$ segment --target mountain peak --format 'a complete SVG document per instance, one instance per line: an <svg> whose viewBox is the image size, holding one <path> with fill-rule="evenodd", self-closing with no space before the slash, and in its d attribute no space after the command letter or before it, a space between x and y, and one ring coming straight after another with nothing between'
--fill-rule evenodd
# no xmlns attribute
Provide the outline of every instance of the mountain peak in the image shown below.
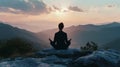
<svg viewBox="0 0 120 67"><path fill-rule="evenodd" d="M119 22L113 22L110 24L120 24Z"/></svg>
<svg viewBox="0 0 120 67"><path fill-rule="evenodd" d="M111 27L120 26L120 23L118 22L111 22L113 23L105 24L105 26Z"/></svg>
<svg viewBox="0 0 120 67"><path fill-rule="evenodd" d="M13 27L10 25L6 24L2 22L0 22L0 27Z"/></svg>

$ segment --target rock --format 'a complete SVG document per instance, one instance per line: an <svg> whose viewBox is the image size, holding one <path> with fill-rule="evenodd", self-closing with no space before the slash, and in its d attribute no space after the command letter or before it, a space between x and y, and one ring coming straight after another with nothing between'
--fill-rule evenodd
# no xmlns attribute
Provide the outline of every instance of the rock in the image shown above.
<svg viewBox="0 0 120 67"><path fill-rule="evenodd" d="M43 63L41 60L41 58L25 58L20 60L19 58L17 59L16 57L16 60L12 61L3 61L0 63L0 67L65 67L67 66L56 64L51 64Z"/></svg>
<svg viewBox="0 0 120 67"><path fill-rule="evenodd" d="M50 56L48 56L44 58L42 58L42 62L50 64L56 64L67 65L69 61L70 63L72 60L73 59L64 58L60 58L54 55Z"/></svg>
<svg viewBox="0 0 120 67"><path fill-rule="evenodd" d="M70 67L120 67L120 52L115 50L100 50L96 51L91 54L90 55L81 57L76 60L72 62L70 62L72 63L67 66Z"/></svg>
<svg viewBox="0 0 120 67"><path fill-rule="evenodd" d="M76 49L60 50L50 49L45 49L45 50L40 51L35 54L35 56L44 57L54 55L58 57L64 58L68 58L77 57L75 56L80 55L80 51Z"/></svg>
<svg viewBox="0 0 120 67"><path fill-rule="evenodd" d="M68 67L66 66L71 67L120 67L120 52L115 50L100 50L92 52L86 51L80 51L76 49L60 50L49 49L45 49L45 50L40 51L34 54L38 56L37 58L33 57L24 57L26 58L21 57L17 57L13 59L10 58L1 60L0 63L0 67ZM41 57L43 58L40 58Z"/></svg>

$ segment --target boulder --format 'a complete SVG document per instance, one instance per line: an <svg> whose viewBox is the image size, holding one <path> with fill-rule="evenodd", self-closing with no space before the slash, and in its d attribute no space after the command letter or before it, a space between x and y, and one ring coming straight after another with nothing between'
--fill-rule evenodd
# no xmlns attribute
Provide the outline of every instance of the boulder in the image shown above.
<svg viewBox="0 0 120 67"><path fill-rule="evenodd" d="M60 58L54 55L50 56L48 56L41 59L42 62L50 64L57 64L62 65L66 65L73 60L69 58Z"/></svg>
<svg viewBox="0 0 120 67"><path fill-rule="evenodd" d="M43 63L41 60L41 58L25 58L21 59L17 58L15 60L9 61L5 61L5 60L0 62L0 67L67 67L63 65L53 64Z"/></svg>
<svg viewBox="0 0 120 67"><path fill-rule="evenodd" d="M115 50L100 50L96 51L91 54L86 56L80 57L74 61L73 61L67 66L70 67L120 67L120 52Z"/></svg>
<svg viewBox="0 0 120 67"><path fill-rule="evenodd" d="M80 50L76 49L72 49L64 50L57 50L50 48L52 49L45 49L36 53L35 52L35 56L42 57L50 56L54 55L58 57L65 58L72 58L77 56L80 55Z"/></svg>
<svg viewBox="0 0 120 67"><path fill-rule="evenodd" d="M78 49L73 49L61 50L57 50L50 48L51 49L46 49L36 52L33 57L36 57L43 58L47 56L51 56L54 55L60 58L70 58L75 59L79 57L88 55L92 53L92 51L81 51Z"/></svg>

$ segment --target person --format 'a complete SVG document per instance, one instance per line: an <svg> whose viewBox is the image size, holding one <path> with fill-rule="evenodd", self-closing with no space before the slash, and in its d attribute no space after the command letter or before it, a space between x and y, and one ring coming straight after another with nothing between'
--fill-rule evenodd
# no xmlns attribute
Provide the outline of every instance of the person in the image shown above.
<svg viewBox="0 0 120 67"><path fill-rule="evenodd" d="M58 25L59 30L56 34L55 32L54 40L53 42L50 38L49 40L52 47L57 50L64 49L68 49L68 48L71 43L71 39L68 40L67 35L68 34L63 31L64 25L62 22Z"/></svg>

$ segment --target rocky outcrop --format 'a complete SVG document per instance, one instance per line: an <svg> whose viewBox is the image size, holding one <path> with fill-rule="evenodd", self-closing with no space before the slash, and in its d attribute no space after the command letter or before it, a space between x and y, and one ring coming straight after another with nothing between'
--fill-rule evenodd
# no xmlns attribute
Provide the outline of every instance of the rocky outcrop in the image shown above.
<svg viewBox="0 0 120 67"><path fill-rule="evenodd" d="M35 56L39 57L43 57L50 56L54 55L61 58L76 58L87 55L93 53L90 51L86 51L84 52L77 49L73 49L63 50L57 50L50 48L52 49L47 49L40 51L36 53L35 52Z"/></svg>
<svg viewBox="0 0 120 67"><path fill-rule="evenodd" d="M98 50L93 52L85 51L81 51L76 49L60 50L49 49L45 49L45 50L40 51L33 54L32 56L23 58L24 57L20 57L12 59L8 58L9 59L4 59L0 61L0 67L120 67L120 52L115 50Z"/></svg>
<svg viewBox="0 0 120 67"><path fill-rule="evenodd" d="M115 50L98 50L100 51L96 51L89 55L83 57L79 57L77 60L70 62L73 63L67 66L71 67L120 67L120 52Z"/></svg>

